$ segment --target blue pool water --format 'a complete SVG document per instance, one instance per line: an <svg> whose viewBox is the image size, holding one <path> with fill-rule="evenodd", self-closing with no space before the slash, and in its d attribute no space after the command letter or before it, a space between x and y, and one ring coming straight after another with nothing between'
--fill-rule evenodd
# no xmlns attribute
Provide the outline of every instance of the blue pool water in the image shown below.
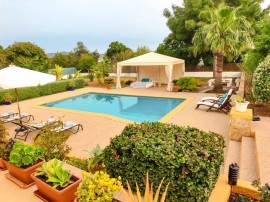
<svg viewBox="0 0 270 202"><path fill-rule="evenodd" d="M163 98L159 98L138 96L133 96L110 94L90 93L62 100L55 102L45 104L42 106L67 109L106 114L112 115L118 117L132 121L137 122L149 121L152 122L160 120L165 115L184 101L184 99Z"/></svg>

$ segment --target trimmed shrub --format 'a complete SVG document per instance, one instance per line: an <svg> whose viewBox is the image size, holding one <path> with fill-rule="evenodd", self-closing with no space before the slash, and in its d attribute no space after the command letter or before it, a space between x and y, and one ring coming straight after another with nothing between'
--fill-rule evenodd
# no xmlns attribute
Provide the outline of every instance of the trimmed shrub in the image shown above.
<svg viewBox="0 0 270 202"><path fill-rule="evenodd" d="M62 126L62 122L59 121L59 122L48 124L43 128L40 131L34 140L34 145L43 148L44 152L44 157L46 161L48 161L55 158L61 160L63 160L67 154L71 151L71 148L66 143L70 135L70 132L64 131L60 131L52 130L52 128L57 128Z"/></svg>
<svg viewBox="0 0 270 202"><path fill-rule="evenodd" d="M20 101L23 100L34 98L47 95L54 94L60 92L67 91L68 89L68 85L71 80L62 80L60 81L52 82L41 86L33 87L22 88L18 89L19 99ZM6 93L10 93L15 99L16 97L16 95L14 89L9 89L7 90L0 90L0 100L3 100L3 98ZM72 79L72 81L74 81L76 85L76 88L83 88L85 85L85 80L81 78Z"/></svg>
<svg viewBox="0 0 270 202"><path fill-rule="evenodd" d="M270 55L268 55L265 60L261 63L259 65L254 72L253 78L252 89L253 97L254 95L255 99L261 102L269 102L270 100Z"/></svg>
<svg viewBox="0 0 270 202"><path fill-rule="evenodd" d="M177 86L178 84L180 88L180 91L188 92L190 91L194 91L196 89L198 81L197 83L197 79L190 77L182 77L184 78L180 78L177 82Z"/></svg>
<svg viewBox="0 0 270 202"><path fill-rule="evenodd" d="M224 160L223 151L225 144L224 138L220 135L212 132L205 132L195 128L187 127L180 127L176 125L161 123L157 122L149 123L146 122L141 124L130 124L125 127L121 134L111 139L110 145L104 149L104 162L108 173L113 177L121 176L124 182L128 180L133 190L136 190L136 181L142 191L144 188L144 179L147 172L151 173L150 180L154 185L155 190L164 176L164 184L170 183L166 201L176 202L177 201L206 201L214 187L218 177L221 166ZM165 191L165 184L161 189Z"/></svg>

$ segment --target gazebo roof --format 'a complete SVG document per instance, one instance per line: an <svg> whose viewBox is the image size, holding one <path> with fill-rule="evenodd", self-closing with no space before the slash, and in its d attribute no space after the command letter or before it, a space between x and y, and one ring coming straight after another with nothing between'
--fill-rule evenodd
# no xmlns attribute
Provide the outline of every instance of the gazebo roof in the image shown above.
<svg viewBox="0 0 270 202"><path fill-rule="evenodd" d="M117 63L117 66L142 66L161 65L168 65L181 64L185 63L185 61L181 59L168 56L152 52L142 55Z"/></svg>

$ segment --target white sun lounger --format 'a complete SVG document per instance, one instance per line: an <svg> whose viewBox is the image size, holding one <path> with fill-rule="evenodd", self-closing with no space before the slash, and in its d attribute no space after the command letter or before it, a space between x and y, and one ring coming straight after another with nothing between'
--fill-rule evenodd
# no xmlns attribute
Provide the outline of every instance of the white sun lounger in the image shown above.
<svg viewBox="0 0 270 202"><path fill-rule="evenodd" d="M71 133L75 134L79 131L80 127L83 131L83 128L81 124L70 121L65 121L67 122L63 123L63 125L53 129L54 130L58 132L67 131L71 132ZM74 129L76 130L73 130Z"/></svg>
<svg viewBox="0 0 270 202"><path fill-rule="evenodd" d="M3 114L0 114L0 118L9 118L10 116L14 116L19 114L17 112L13 110L10 110L5 113Z"/></svg>

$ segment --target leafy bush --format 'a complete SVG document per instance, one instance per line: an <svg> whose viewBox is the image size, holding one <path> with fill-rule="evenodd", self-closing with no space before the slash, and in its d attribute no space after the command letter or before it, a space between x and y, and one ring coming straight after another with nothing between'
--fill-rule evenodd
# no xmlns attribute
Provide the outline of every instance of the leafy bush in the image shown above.
<svg viewBox="0 0 270 202"><path fill-rule="evenodd" d="M254 96L258 101L262 102L266 102L270 101L270 55L268 55L265 60L261 63L259 65L254 72L252 86L252 92Z"/></svg>
<svg viewBox="0 0 270 202"><path fill-rule="evenodd" d="M265 185L260 185L260 184L258 180L256 180L252 182L252 186L258 189L259 192L260 190L260 196L262 197L263 201L270 201L270 186L267 182Z"/></svg>
<svg viewBox="0 0 270 202"><path fill-rule="evenodd" d="M21 142L16 142L13 146L11 153L10 151L9 162L17 167L21 167L30 165L35 164L38 160L40 158L43 156L43 149L39 147L31 145L28 145Z"/></svg>
<svg viewBox="0 0 270 202"><path fill-rule="evenodd" d="M74 82L77 89L79 88L83 88L85 85L85 80L81 78L75 78L77 79L67 80L63 80L49 83L41 86L33 87L22 88L18 89L19 99L20 100L24 100L42 96L47 95L54 94L60 92L67 91L69 82L72 81ZM15 97L16 97L15 92L13 89L6 90L0 89L0 100L3 100L5 94L8 93L12 96Z"/></svg>
<svg viewBox="0 0 270 202"><path fill-rule="evenodd" d="M130 80L127 80L125 83L125 85L129 85L128 86L134 81Z"/></svg>
<svg viewBox="0 0 270 202"><path fill-rule="evenodd" d="M5 143L7 140L7 138L9 134L6 130L6 128L4 124L0 121L0 143Z"/></svg>
<svg viewBox="0 0 270 202"><path fill-rule="evenodd" d="M80 169L88 172L89 171L88 167L89 161L88 163L89 159L87 158L81 158L73 156L66 156L65 159L66 163L70 165L74 166Z"/></svg>
<svg viewBox="0 0 270 202"><path fill-rule="evenodd" d="M86 150L86 152L90 154L90 157L88 161L88 168L89 172L94 173L97 171L103 171L105 170L104 159L104 155L103 150L101 150L99 143L94 149L90 150Z"/></svg>
<svg viewBox="0 0 270 202"><path fill-rule="evenodd" d="M46 178L46 182L48 183L52 183L52 187L56 189L57 187L64 188L71 184L72 182L71 178L72 176L72 175L69 170L67 170L64 166L63 162L57 160L57 159L51 160L53 161L43 163L41 167L37 168L35 172L35 176L43 176Z"/></svg>
<svg viewBox="0 0 270 202"><path fill-rule="evenodd" d="M71 148L67 145L66 141L67 141L70 135L70 133L68 132L51 130L52 127L59 127L62 123L60 122L58 123L47 124L42 130L41 129L37 137L34 142L34 145L38 146L44 149L44 157L46 161L56 158L61 160L65 158L66 155L70 152Z"/></svg>
<svg viewBox="0 0 270 202"><path fill-rule="evenodd" d="M0 145L0 158L4 157L5 151L5 145L1 144Z"/></svg>
<svg viewBox="0 0 270 202"><path fill-rule="evenodd" d="M83 172L82 181L81 185L77 190L76 194L78 197L78 201L81 202L85 202L104 201L112 201L113 199L113 193L119 190L120 190L121 186L120 178L118 179L112 178L107 174L102 171L98 171L93 175L89 173Z"/></svg>
<svg viewBox="0 0 270 202"><path fill-rule="evenodd" d="M182 77L184 78L180 78L177 82L177 86L178 84L180 88L180 91L188 92L190 91L194 91L196 89L197 85L197 80L195 78L187 77Z"/></svg>
<svg viewBox="0 0 270 202"><path fill-rule="evenodd" d="M113 177L121 176L124 183L127 179L129 181L133 190L137 189L135 183L136 181L140 189L143 190L145 186L143 181L146 172L151 173L151 180L154 185L155 190L163 177L165 177L164 184L171 182L166 201L206 201L214 187L218 177L220 168L224 160L223 151L225 144L224 138L220 135L212 132L205 132L195 128L187 127L180 127L176 125L155 122L152 123L130 124L125 127L121 134L111 139L110 145L104 149L104 162L108 173ZM165 188L163 185L162 189L164 192Z"/></svg>

